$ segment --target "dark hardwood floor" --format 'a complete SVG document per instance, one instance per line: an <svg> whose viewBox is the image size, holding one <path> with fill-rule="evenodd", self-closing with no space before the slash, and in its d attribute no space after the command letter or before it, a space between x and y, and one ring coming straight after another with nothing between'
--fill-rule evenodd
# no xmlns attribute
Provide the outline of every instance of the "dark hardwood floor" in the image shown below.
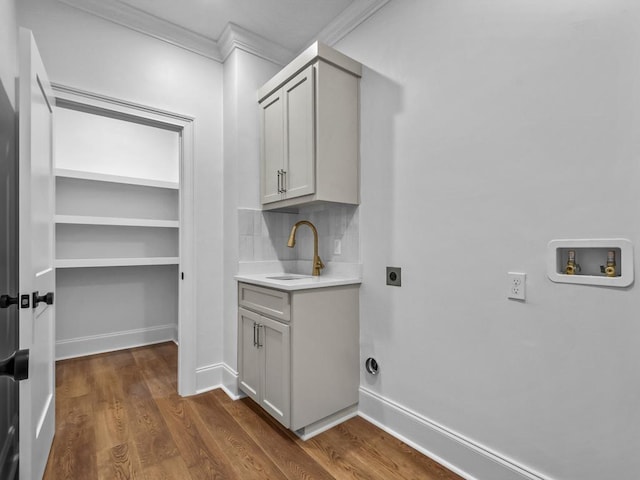
<svg viewBox="0 0 640 480"><path fill-rule="evenodd" d="M44 479L105 480L123 479L174 480L235 479L242 480L289 479L312 480L337 479L387 480L396 479L461 479L458 476L359 417L352 419L305 442L281 426L249 399L233 401L220 389L188 398L178 396L176 382L177 348L173 342L57 362L56 409L56 433Z"/></svg>

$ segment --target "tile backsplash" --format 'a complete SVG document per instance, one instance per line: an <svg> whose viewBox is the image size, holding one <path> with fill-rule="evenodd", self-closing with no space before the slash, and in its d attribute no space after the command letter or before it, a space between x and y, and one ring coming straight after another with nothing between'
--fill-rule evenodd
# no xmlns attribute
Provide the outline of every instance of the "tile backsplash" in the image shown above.
<svg viewBox="0 0 640 480"><path fill-rule="evenodd" d="M308 220L316 226L319 236L319 254L323 262L339 262L356 263L360 262L358 207L346 205L322 205L301 208L298 213L285 213L247 209L238 209L239 246L239 258L241 262L282 260L313 260L313 236L311 230L305 226L299 227L296 235L296 244L294 248L287 247L287 242L291 228L297 221ZM341 254L334 254L336 239L341 242Z"/></svg>

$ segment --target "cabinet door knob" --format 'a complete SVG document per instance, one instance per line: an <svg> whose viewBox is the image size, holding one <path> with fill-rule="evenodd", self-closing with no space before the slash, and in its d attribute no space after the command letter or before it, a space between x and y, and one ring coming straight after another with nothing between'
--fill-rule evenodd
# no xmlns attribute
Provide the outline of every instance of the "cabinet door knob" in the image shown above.
<svg viewBox="0 0 640 480"><path fill-rule="evenodd" d="M282 182L282 192L280 193L286 193L287 190L286 185L286 177L287 173L285 170L281 170Z"/></svg>

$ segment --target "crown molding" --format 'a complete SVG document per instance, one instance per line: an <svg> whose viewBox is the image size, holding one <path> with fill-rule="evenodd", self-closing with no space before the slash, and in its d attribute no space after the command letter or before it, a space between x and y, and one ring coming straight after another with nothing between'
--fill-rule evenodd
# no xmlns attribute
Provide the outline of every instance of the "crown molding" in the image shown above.
<svg viewBox="0 0 640 480"><path fill-rule="evenodd" d="M340 40L375 13L391 0L354 0L347 8L324 28L317 36L317 40L329 46L333 46Z"/></svg>
<svg viewBox="0 0 640 480"><path fill-rule="evenodd" d="M274 42L232 23L227 24L220 38L216 41L136 8L117 0L106 2L102 0L57 0L60 2L111 22L219 62L224 62L233 50L237 48L280 65L286 65L296 54ZM327 45L332 46L362 23L391 0L355 0L318 34L316 39Z"/></svg>
<svg viewBox="0 0 640 480"><path fill-rule="evenodd" d="M221 55L222 61L225 61L235 48L239 49L280 65L285 65L294 57L294 53L278 44L230 22L223 31L218 41L219 50Z"/></svg>
<svg viewBox="0 0 640 480"><path fill-rule="evenodd" d="M100 0L57 0L62 3L117 24L203 56L221 62L222 58L217 42L213 40L143 11L118 1L104 2Z"/></svg>

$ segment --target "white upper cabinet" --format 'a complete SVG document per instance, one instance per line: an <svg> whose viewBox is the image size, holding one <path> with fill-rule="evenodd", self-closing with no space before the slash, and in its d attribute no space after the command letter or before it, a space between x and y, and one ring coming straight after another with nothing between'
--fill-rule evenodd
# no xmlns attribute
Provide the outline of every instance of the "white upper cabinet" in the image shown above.
<svg viewBox="0 0 640 480"><path fill-rule="evenodd" d="M264 209L274 209L323 202L359 204L359 79L361 75L361 64L320 43L315 43L287 66L258 91L261 119L261 199Z"/></svg>

